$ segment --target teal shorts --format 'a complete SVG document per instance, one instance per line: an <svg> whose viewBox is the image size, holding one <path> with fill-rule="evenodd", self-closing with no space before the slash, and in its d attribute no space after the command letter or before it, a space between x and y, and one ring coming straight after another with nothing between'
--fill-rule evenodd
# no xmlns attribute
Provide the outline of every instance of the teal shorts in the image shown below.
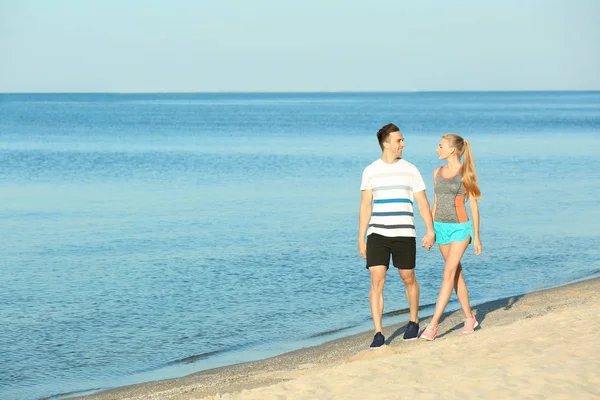
<svg viewBox="0 0 600 400"><path fill-rule="evenodd" d="M471 236L472 238L472 225L471 220L463 223L452 223L440 222L434 221L434 229L436 236L436 242L439 244L448 244L452 242L460 242L465 240ZM471 241L469 239L469 244Z"/></svg>

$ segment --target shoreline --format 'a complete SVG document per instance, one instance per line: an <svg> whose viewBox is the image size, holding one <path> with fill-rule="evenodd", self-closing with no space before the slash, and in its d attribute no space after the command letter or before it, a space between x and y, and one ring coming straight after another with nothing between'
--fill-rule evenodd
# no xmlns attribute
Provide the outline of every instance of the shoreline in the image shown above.
<svg viewBox="0 0 600 400"><path fill-rule="evenodd" d="M164 398L183 399L199 398L218 395L222 393L233 393L273 385L287 380L292 376L320 368L327 368L373 352L367 349L373 333L368 331L335 339L313 347L302 348L273 357L199 371L179 378L160 380L119 387L103 389L96 393L84 395L90 391L69 394L71 398L93 400ZM474 311L484 330L489 327L501 327L524 319L537 318L573 306L590 303L597 300L596 294L600 288L600 277L596 276L566 284L521 295L510 296L473 306ZM405 343L401 338L406 322L384 326L387 345L385 351L401 349L409 352L428 344L421 340ZM459 335L462 324L462 312L458 310L445 313L441 323L438 337L434 343L444 342L446 337L451 338ZM419 321L422 329L430 316ZM49 398L64 398L68 394L64 393Z"/></svg>

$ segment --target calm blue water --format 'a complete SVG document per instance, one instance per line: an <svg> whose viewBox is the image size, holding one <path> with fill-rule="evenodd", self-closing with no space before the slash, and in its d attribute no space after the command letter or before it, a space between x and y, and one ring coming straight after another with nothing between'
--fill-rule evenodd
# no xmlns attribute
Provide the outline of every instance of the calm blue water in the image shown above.
<svg viewBox="0 0 600 400"><path fill-rule="evenodd" d="M265 356L330 339L332 335L312 337L326 331L353 327L337 335L371 328L368 302L369 276L355 247L361 170L381 154L374 134L387 122L397 122L406 137L405 158L420 167L432 198L432 170L439 165L435 151L441 133L455 131L471 139L484 198L481 203L483 255L477 258L469 252L464 263L473 304L560 284L595 274L599 271L600 205L600 92L538 93L309 94L69 95L0 95L0 399L32 399L56 394L174 376L205 368ZM434 303L441 278L442 263L439 252L419 250L417 275L421 285L421 304ZM386 310L406 308L401 281L391 269L386 290ZM425 232L417 217L417 231Z"/></svg>

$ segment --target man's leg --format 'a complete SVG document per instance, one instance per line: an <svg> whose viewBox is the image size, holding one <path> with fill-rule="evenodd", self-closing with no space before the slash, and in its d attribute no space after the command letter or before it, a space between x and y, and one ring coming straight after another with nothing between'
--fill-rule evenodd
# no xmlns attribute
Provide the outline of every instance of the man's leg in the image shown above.
<svg viewBox="0 0 600 400"><path fill-rule="evenodd" d="M386 277L387 267L383 265L368 267L371 275L371 288L369 294L369 300L371 309L375 332L382 332L382 318L384 306L384 302L383 291Z"/></svg>
<svg viewBox="0 0 600 400"><path fill-rule="evenodd" d="M410 311L410 321L417 323L419 322L418 318L419 302L420 291L419 286L417 282L415 274L414 269L399 269L400 275L404 283L406 292L406 297L409 305Z"/></svg>

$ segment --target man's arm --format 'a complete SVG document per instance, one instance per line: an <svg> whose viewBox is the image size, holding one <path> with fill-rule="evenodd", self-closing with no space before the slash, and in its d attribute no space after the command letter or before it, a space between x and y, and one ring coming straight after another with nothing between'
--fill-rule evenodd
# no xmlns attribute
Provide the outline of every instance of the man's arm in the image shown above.
<svg viewBox="0 0 600 400"><path fill-rule="evenodd" d="M358 242L358 248L360 255L364 258L366 258L366 245L365 238L368 226L371 217L372 211L373 190L362 190L361 195L361 201L359 213L359 219Z"/></svg>
<svg viewBox="0 0 600 400"><path fill-rule="evenodd" d="M425 224L426 228L426 233L422 240L422 246L428 250L432 247L435 241L435 233L433 227L433 220L431 212L429 203L424 190L423 191L415 192L414 196L417 202L421 218Z"/></svg>

